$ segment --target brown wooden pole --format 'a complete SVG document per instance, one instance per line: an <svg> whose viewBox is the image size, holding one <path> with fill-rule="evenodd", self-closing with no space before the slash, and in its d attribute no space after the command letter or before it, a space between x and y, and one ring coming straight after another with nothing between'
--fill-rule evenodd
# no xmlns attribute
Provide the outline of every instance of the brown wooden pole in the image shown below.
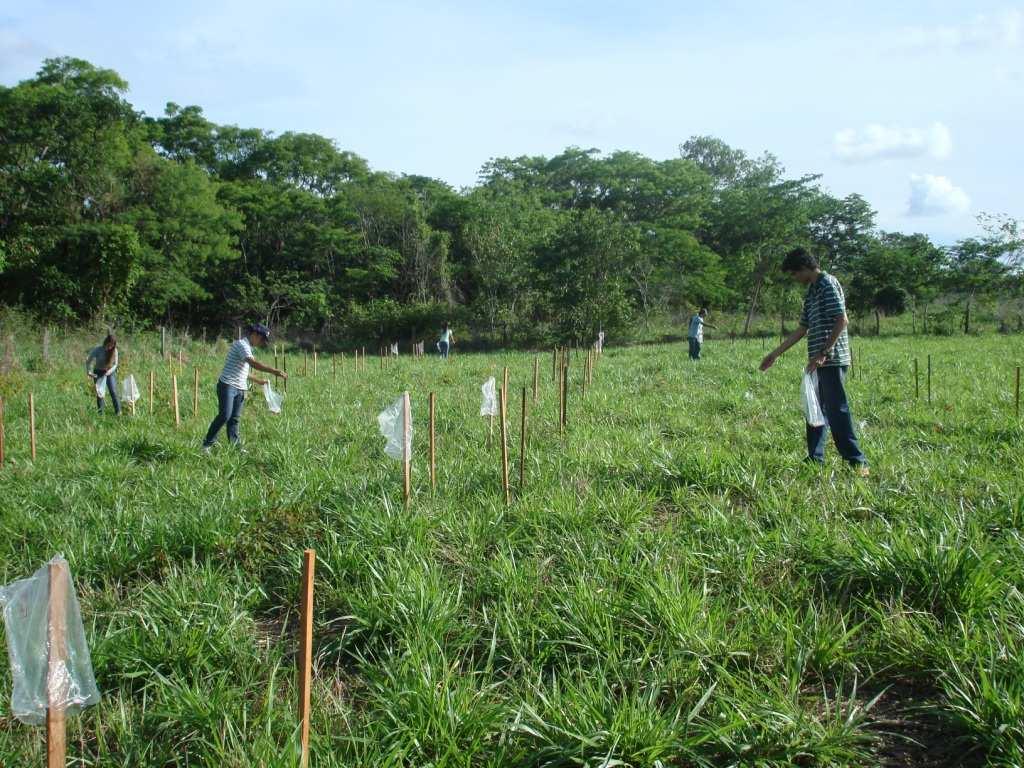
<svg viewBox="0 0 1024 768"><path fill-rule="evenodd" d="M913 362L914 379L915 389L915 400L919 400L920 391L919 382L919 362L916 357Z"/></svg>
<svg viewBox="0 0 1024 768"><path fill-rule="evenodd" d="M194 368L193 397L193 416L194 418L198 416L199 399L199 372L198 368Z"/></svg>
<svg viewBox="0 0 1024 768"><path fill-rule="evenodd" d="M177 375L172 375L172 399L175 424L176 427L180 426L180 416L179 403L177 379Z"/></svg>
<svg viewBox="0 0 1024 768"><path fill-rule="evenodd" d="M508 392L509 376L509 369L507 365L503 369L503 387L504 391Z"/></svg>
<svg viewBox="0 0 1024 768"><path fill-rule="evenodd" d="M429 392L429 467L431 486L432 490L436 490L436 455L435 432L435 418L436 400L434 392Z"/></svg>
<svg viewBox="0 0 1024 768"><path fill-rule="evenodd" d="M1020 400L1021 378L1021 367L1017 365L1016 369L1015 392L1015 414L1019 419L1020 413ZM2 419L0 419L0 462L2 462ZM2 404L0 404L0 417L2 417Z"/></svg>
<svg viewBox="0 0 1024 768"><path fill-rule="evenodd" d="M527 391L525 386L522 389L521 414L520 447L519 476L519 491L521 494L525 485L524 481L525 477L525 468L527 445Z"/></svg>
<svg viewBox="0 0 1024 768"><path fill-rule="evenodd" d="M553 348L552 353L552 382L554 383L556 380L557 372L558 352L557 348Z"/></svg>
<svg viewBox="0 0 1024 768"><path fill-rule="evenodd" d="M562 409L562 426L563 432L568 422L567 412L568 408L569 367L567 365L563 370L563 376L562 399L563 404Z"/></svg>
<svg viewBox="0 0 1024 768"><path fill-rule="evenodd" d="M331 355L332 365L332 378L335 382L337 379L337 355ZM343 357L344 353L341 353Z"/></svg>
<svg viewBox="0 0 1024 768"><path fill-rule="evenodd" d="M306 377L308 370L308 353L305 349L303 352L303 368L302 375Z"/></svg>
<svg viewBox="0 0 1024 768"><path fill-rule="evenodd" d="M0 468L3 465L5 456L5 437L4 414L4 402L2 397L0 397Z"/></svg>
<svg viewBox="0 0 1024 768"><path fill-rule="evenodd" d="M932 401L932 370L931 355L929 354L927 358L927 400L930 405Z"/></svg>
<svg viewBox="0 0 1024 768"><path fill-rule="evenodd" d="M36 458L36 442L35 419L34 393L30 392L29 395L29 419L30 441L31 458L34 462Z"/></svg>
<svg viewBox="0 0 1024 768"><path fill-rule="evenodd" d="M150 370L149 377L149 414L152 416L154 412L154 402L155 380L155 372Z"/></svg>
<svg viewBox="0 0 1024 768"><path fill-rule="evenodd" d="M403 483L404 501L407 508L409 506L411 494L411 449L410 442L411 420L411 406L409 393L405 392L403 396Z"/></svg>
<svg viewBox="0 0 1024 768"><path fill-rule="evenodd" d="M62 562L50 562L48 569L49 582L47 639L48 648L46 734L47 768L66 768L66 727L64 706L67 689L65 664L66 654L67 575Z"/></svg>
<svg viewBox="0 0 1024 768"><path fill-rule="evenodd" d="M304 768L309 763L309 748L311 703L312 653L314 596L315 551L307 548L303 554L302 577L300 600L299 628L298 671L300 742L301 753L300 764Z"/></svg>
<svg viewBox="0 0 1024 768"><path fill-rule="evenodd" d="M507 432L507 411L506 396L507 390L503 387L499 392L499 414L500 424L502 475L502 483L505 496L506 505L511 505L511 498L509 478L509 464Z"/></svg>
<svg viewBox="0 0 1024 768"><path fill-rule="evenodd" d="M536 404L538 399L539 383L539 355L535 355L533 373L533 384L532 399L534 404Z"/></svg>
<svg viewBox="0 0 1024 768"><path fill-rule="evenodd" d="M287 365L287 355L283 353L282 358L283 366L282 370L286 375L288 370ZM288 388L288 379L287 377L283 379L283 387L286 392Z"/></svg>

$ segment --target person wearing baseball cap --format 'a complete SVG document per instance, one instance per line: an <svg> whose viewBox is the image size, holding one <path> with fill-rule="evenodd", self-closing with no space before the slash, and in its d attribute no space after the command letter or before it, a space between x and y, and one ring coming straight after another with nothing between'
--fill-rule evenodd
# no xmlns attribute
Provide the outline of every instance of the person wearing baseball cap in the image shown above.
<svg viewBox="0 0 1024 768"><path fill-rule="evenodd" d="M244 336L235 341L229 349L225 363L217 384L218 412L211 424L203 444L203 450L207 452L212 448L222 427L227 426L228 440L240 450L239 424L249 380L261 386L267 381L251 375L251 368L287 379L285 372L259 362L254 358L253 347L265 347L269 341L270 331L264 324L254 324L246 327Z"/></svg>

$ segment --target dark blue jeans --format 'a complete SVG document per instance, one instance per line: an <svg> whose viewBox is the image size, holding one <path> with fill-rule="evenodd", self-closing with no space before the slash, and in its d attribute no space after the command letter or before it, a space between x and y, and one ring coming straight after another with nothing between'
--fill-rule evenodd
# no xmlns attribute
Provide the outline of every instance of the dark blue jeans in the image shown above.
<svg viewBox="0 0 1024 768"><path fill-rule="evenodd" d="M823 427L806 427L808 458L812 461L820 463L824 461L824 454L828 431L831 431L834 443L842 458L852 465L867 465L867 460L859 446L853 423L853 418L845 392L844 383L847 367L829 366L818 368L818 393L820 404L825 415L827 425Z"/></svg>
<svg viewBox="0 0 1024 768"><path fill-rule="evenodd" d="M695 338L688 338L689 346L689 357L693 360L699 360L702 346L702 342Z"/></svg>
<svg viewBox="0 0 1024 768"><path fill-rule="evenodd" d="M117 390L117 384L116 373L107 374L101 369L94 369L94 374L98 377L106 376L107 390L110 396L114 409L115 415L119 415L121 411L119 396ZM105 398L97 397L97 404L98 410L101 414L104 409L104 404Z"/></svg>
<svg viewBox="0 0 1024 768"><path fill-rule="evenodd" d="M218 380L217 388L218 406L218 412L211 424L203 444L206 447L213 446L222 427L226 424L229 441L236 446L240 444L238 427L243 408L245 397L245 392Z"/></svg>
<svg viewBox="0 0 1024 768"><path fill-rule="evenodd" d="M438 349L440 354L442 358L447 359L449 352L449 343L444 341L438 341Z"/></svg>

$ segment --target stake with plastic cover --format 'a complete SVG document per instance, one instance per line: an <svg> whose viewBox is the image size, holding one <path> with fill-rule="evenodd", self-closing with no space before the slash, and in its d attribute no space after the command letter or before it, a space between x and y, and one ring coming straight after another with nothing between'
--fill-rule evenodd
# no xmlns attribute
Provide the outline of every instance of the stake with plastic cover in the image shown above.
<svg viewBox="0 0 1024 768"><path fill-rule="evenodd" d="M130 374L122 381L122 400L131 405L135 404L139 400L141 395L134 375Z"/></svg>
<svg viewBox="0 0 1024 768"><path fill-rule="evenodd" d="M404 423L403 418L404 404L407 393L402 394L378 415L378 423L381 434L386 440L384 451L390 458L401 461L411 461L411 456L413 431L411 413L409 417L408 434L408 440L404 435Z"/></svg>
<svg viewBox="0 0 1024 768"><path fill-rule="evenodd" d="M481 387L482 397L482 403L480 409L480 416L496 416L498 413L498 404L496 390L496 383L494 377L490 377Z"/></svg>
<svg viewBox="0 0 1024 768"><path fill-rule="evenodd" d="M266 402L271 413L276 414L282 413L281 412L284 397L272 389L269 382L262 384L262 391Z"/></svg>
<svg viewBox="0 0 1024 768"><path fill-rule="evenodd" d="M818 374L815 372L803 374L801 391L802 399L802 405L806 423L812 427L823 427L827 423L819 401L818 392Z"/></svg>
<svg viewBox="0 0 1024 768"><path fill-rule="evenodd" d="M40 726L46 724L47 708L55 708L71 716L85 707L98 703L100 696L95 681L78 602L67 563L62 556L58 555L28 578L0 587L0 604L3 610L12 680L11 713L24 724ZM62 596L61 605L54 605L55 613L50 613L51 573L60 575L64 579L63 590L53 592ZM63 635L60 648L51 648L51 623L62 623Z"/></svg>

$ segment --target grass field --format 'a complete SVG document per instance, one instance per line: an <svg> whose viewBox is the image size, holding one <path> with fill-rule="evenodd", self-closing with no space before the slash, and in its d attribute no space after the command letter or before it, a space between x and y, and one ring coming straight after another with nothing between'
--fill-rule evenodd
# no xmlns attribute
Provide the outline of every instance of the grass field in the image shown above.
<svg viewBox="0 0 1024 768"><path fill-rule="evenodd" d="M246 455L221 444L207 457L198 448L214 409L213 388L226 346L187 345L181 387L182 426L176 430L169 407L168 370L152 337L124 338L121 376L134 372L144 396L136 417L96 416L81 366L91 339L56 339L45 363L34 340L17 340L22 369L0 380L6 408L7 463L0 471L0 581L26 577L57 552L65 553L76 582L103 702L72 722L68 741L75 766L296 766L294 643L301 553L306 546L318 552L312 766L562 766L1019 765L1024 763L1024 429L1014 416L1013 369L1024 359L1024 337L854 340L857 367L848 388L874 474L856 480L831 452L824 471L804 466L798 391L802 350L794 350L767 374L757 373L762 341L709 341L699 365L687 361L684 345L605 350L586 398L581 395L579 359L573 361L568 431L559 437L550 352L540 355L540 399L531 411L526 483L504 504L497 441L487 447L487 421L477 416L483 379L511 367L510 448L514 477L519 456L519 390L532 380L533 354L463 355L449 361L403 358L383 372L371 357L365 372L320 357L318 376L293 374L282 415L273 417L254 390L242 418ZM384 457L375 415L405 389L411 392L415 431L412 504L403 509L401 465ZM0 765L43 765L43 733L9 718L10 677L5 665L0 677ZM431 390L438 396L438 487L432 495L427 473L426 399ZM35 463L28 457L27 394L35 392L39 446ZM192 418L192 366L201 369L200 416ZM157 371L156 413L150 417L145 392L150 369ZM926 403L925 360L932 355L933 403ZM914 398L913 357L921 361L920 398ZM301 355L291 353L287 368L302 371Z"/></svg>

